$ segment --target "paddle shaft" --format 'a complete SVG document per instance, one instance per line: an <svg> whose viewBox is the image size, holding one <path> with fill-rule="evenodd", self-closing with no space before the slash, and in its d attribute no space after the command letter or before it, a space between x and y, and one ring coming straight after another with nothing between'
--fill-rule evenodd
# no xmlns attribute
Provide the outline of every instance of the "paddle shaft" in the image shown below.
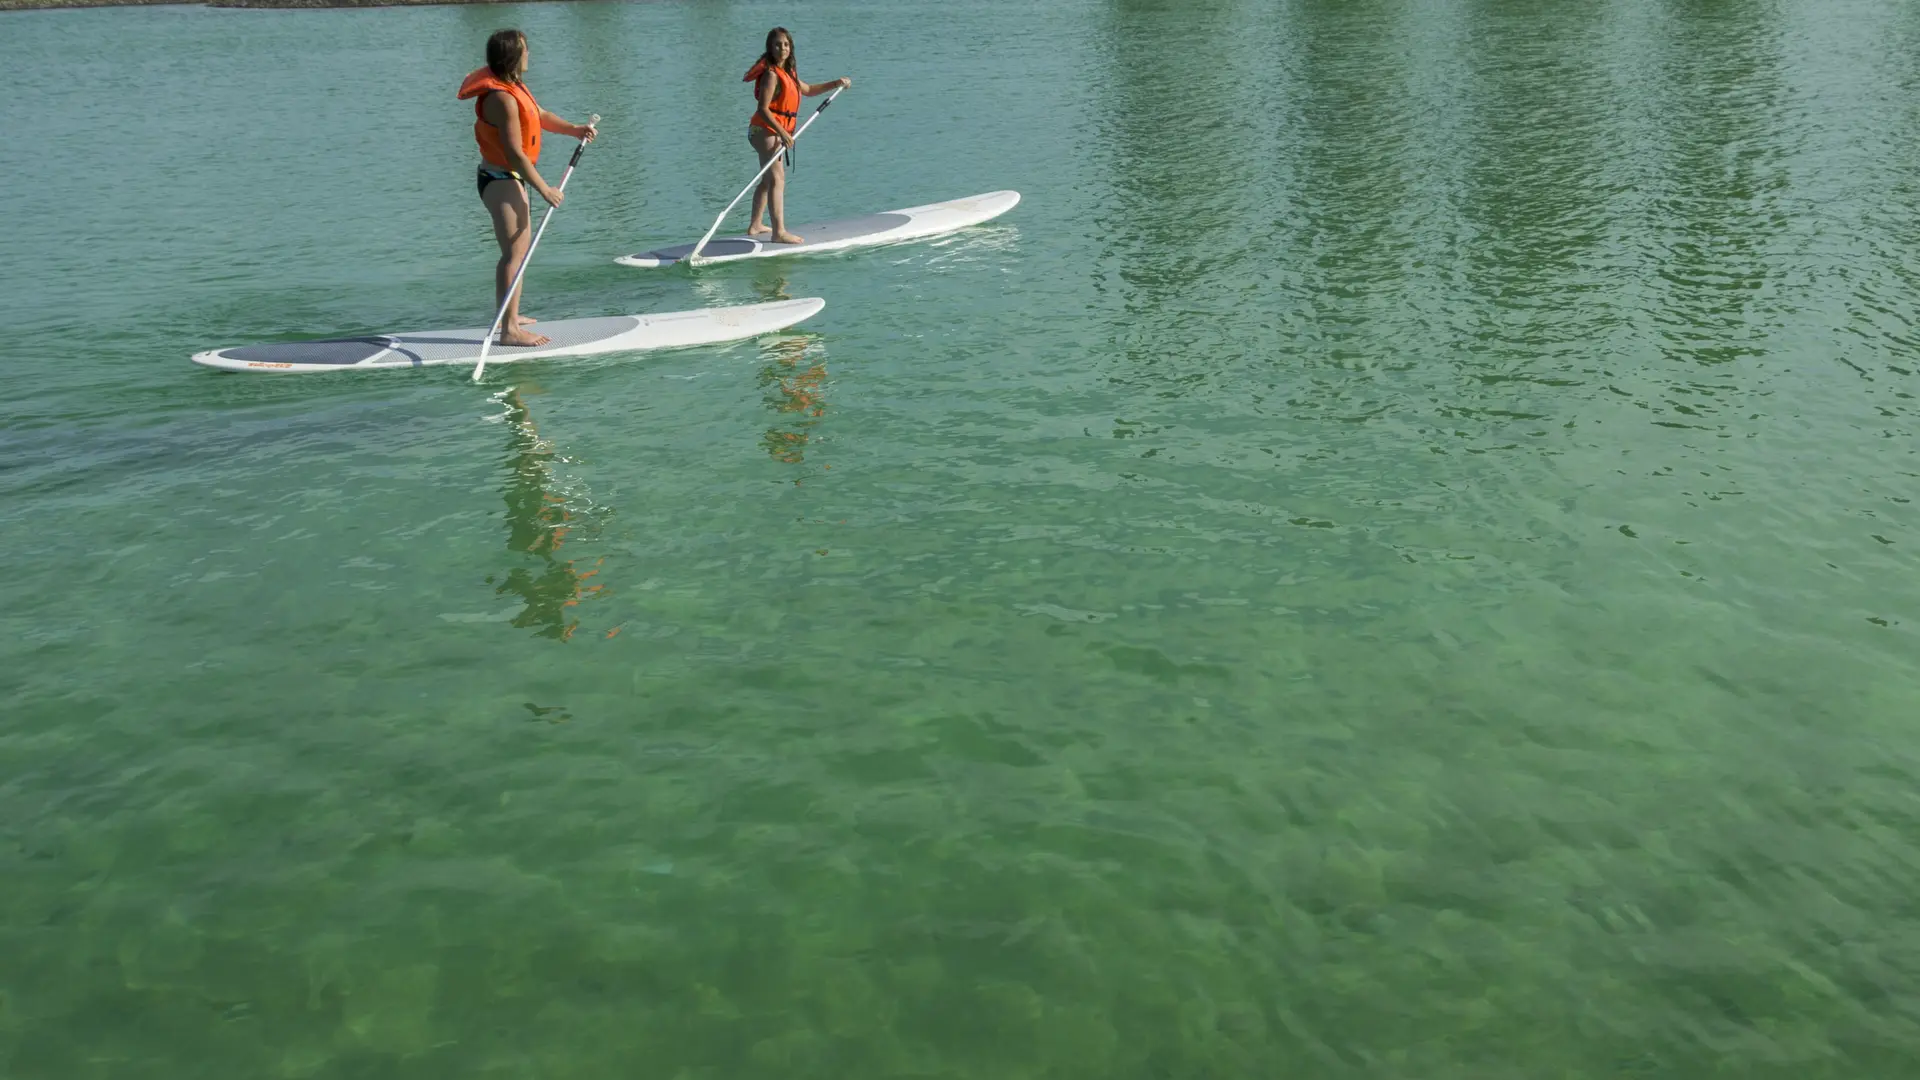
<svg viewBox="0 0 1920 1080"><path fill-rule="evenodd" d="M781 155L777 152L723 210L687 257L689 265L699 265L701 250L713 237L726 217L742 198L752 191ZM791 137L796 141L804 132L846 87L842 86L833 90Z"/></svg>
<svg viewBox="0 0 1920 1080"><path fill-rule="evenodd" d="M483 341L481 353L471 379L477 382L481 379L490 347L515 296L536 248L557 206L550 205L527 250L520 262L493 321ZM583 139L576 147L563 174L557 190L563 192L587 145ZM601 118L595 113L586 127L593 129Z"/></svg>

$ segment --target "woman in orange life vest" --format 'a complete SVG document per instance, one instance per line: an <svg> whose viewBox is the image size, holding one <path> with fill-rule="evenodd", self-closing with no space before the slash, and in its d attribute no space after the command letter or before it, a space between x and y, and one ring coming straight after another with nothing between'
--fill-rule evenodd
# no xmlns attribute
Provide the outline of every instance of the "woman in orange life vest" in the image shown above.
<svg viewBox="0 0 1920 1080"><path fill-rule="evenodd" d="M852 83L847 77L811 85L798 80L792 39L785 27L776 27L767 34L764 54L742 80L754 82L758 106L750 122L749 138L762 168L792 145L801 96L815 96ZM802 238L787 231L784 225L784 164L773 164L754 192L748 235L753 236L770 235L775 242L791 244L803 243ZM762 224L762 215L770 211L771 229Z"/></svg>
<svg viewBox="0 0 1920 1080"><path fill-rule="evenodd" d="M529 52L525 35L517 29L497 30L486 42L487 65L469 74L458 91L459 100L476 99L474 131L481 157L476 182L481 199L489 212L502 254L496 266L495 310L500 306L530 243L532 211L527 188L536 191L549 205L559 206L564 194L548 186L535 167L544 130L590 142L596 137L594 128L574 124L541 109L523 81ZM520 316L517 291L501 325L498 343L504 346L540 346L550 340L524 328L537 320Z"/></svg>

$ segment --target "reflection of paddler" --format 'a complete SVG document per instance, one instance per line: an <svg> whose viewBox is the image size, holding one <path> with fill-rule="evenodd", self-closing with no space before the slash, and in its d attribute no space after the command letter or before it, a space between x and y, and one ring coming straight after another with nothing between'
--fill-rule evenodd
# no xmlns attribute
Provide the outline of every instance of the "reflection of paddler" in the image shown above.
<svg viewBox="0 0 1920 1080"><path fill-rule="evenodd" d="M532 568L524 565L513 568L496 587L496 595L514 594L525 602L525 609L512 621L515 627L538 628L538 635L567 641L579 624L567 610L602 587L584 585L596 571L578 572L571 561L556 558L570 529L572 516L564 497L551 491L553 450L542 441L517 387L500 399L508 408L506 419L509 433L508 482L503 495L506 504L509 550L539 557L542 564Z"/></svg>
<svg viewBox="0 0 1920 1080"><path fill-rule="evenodd" d="M824 393L827 375L823 362L807 363L808 337L793 336L773 340L767 344L772 362L760 372L761 385L772 389L767 402L776 413L789 420L768 429L762 437L763 446L775 460L791 464L802 464L811 432L823 416L826 408Z"/></svg>
<svg viewBox="0 0 1920 1080"><path fill-rule="evenodd" d="M780 260L752 260L755 264L755 271L750 283L754 293L760 302L772 302L788 300L792 298L788 291L789 283Z"/></svg>

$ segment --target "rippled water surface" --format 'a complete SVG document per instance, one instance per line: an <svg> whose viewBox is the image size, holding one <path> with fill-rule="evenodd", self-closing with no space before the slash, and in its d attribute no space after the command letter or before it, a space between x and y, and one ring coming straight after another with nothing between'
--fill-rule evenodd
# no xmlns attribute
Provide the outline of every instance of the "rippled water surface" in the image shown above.
<svg viewBox="0 0 1920 1080"><path fill-rule="evenodd" d="M1893 0L1337 0L822 3L633 3L280 12L147 8L0 15L10 48L0 513L0 1073L10 1077L807 1077L1906 1078L1920 1052L1920 530L1915 289L1920 273L1920 6ZM532 87L561 114L607 116L532 271L527 310L551 319L818 295L829 307L794 332L728 347L497 367L478 388L454 369L299 379L214 375L185 361L208 346L484 322L491 255L457 83L503 24L533 36ZM751 172L742 73L772 23L794 27L804 77L857 80L803 142L789 205L805 221L1015 187L1026 200L1007 218L934 243L688 273L626 270L613 256L692 238Z"/></svg>

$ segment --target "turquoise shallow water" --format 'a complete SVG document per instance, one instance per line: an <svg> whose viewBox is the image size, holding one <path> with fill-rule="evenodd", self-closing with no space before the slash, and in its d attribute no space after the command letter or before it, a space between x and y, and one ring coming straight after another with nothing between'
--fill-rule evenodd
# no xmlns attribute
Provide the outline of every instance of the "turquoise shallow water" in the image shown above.
<svg viewBox="0 0 1920 1080"><path fill-rule="evenodd" d="M0 279L10 329L0 348L0 1074L21 1078L146 1076L1905 1078L1920 1047L1920 594L1915 436L1920 10L1893 0L1165 3L829 3L587 4L293 12L153 8L0 15L17 59L3 132L16 167ZM534 265L528 310L551 319L818 294L830 306L795 332L724 348L502 367L476 388L457 370L280 380L206 373L185 355L220 344L484 322L490 257L458 84L492 28L531 33L534 89L562 114L607 116ZM750 172L741 73L772 22L795 27L803 75L857 80L803 142L791 205L801 221L1015 187L1026 200L1004 220L938 242L811 260L652 274L613 266L613 255L693 238Z"/></svg>

